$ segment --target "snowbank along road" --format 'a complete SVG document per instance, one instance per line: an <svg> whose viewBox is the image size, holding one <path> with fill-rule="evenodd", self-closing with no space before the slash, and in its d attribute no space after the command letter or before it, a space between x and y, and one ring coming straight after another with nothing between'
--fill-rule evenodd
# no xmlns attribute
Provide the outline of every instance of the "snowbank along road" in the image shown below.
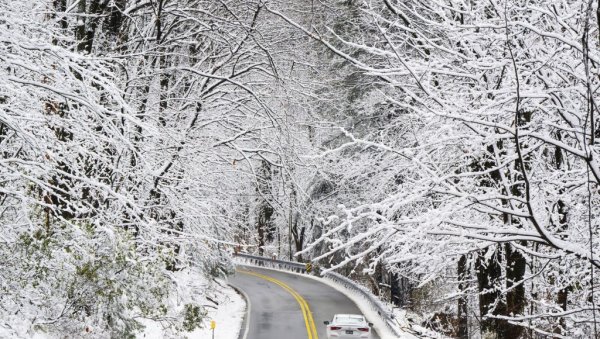
<svg viewBox="0 0 600 339"><path fill-rule="evenodd" d="M323 321L332 319L334 314L340 313L361 314L360 310L348 297L329 286L312 279L279 271L245 266L239 266L236 275L230 278L230 283L247 294L248 302L247 328L242 328L240 339L327 339L326 328ZM373 330L372 339L379 339L377 333Z"/></svg>

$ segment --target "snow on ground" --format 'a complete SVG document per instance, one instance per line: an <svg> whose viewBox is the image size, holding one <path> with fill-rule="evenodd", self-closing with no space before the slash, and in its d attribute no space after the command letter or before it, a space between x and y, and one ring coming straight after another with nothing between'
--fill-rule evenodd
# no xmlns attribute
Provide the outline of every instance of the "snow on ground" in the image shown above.
<svg viewBox="0 0 600 339"><path fill-rule="evenodd" d="M427 339L431 338L436 339L452 339L449 337L429 329L418 324L421 320L419 316L414 313L407 312L407 310L395 308L393 311L394 317L398 325L401 330L409 329L411 331L417 333L418 338ZM417 323L414 322L417 320Z"/></svg>
<svg viewBox="0 0 600 339"><path fill-rule="evenodd" d="M204 281L200 275L184 271L175 273L179 285L177 293L170 302L177 304L179 309L183 309L185 303L192 301L204 306L208 313L202 322L202 326L191 332L174 332L169 329L165 329L160 322L147 319L141 320L146 329L136 337L142 339L164 339L169 338L212 339L211 321L216 321L216 327L214 333L214 339L237 339L242 325L246 307L244 299L225 281L221 279L217 279L212 282Z"/></svg>
<svg viewBox="0 0 600 339"><path fill-rule="evenodd" d="M212 339L210 325L213 320L217 323L214 333L214 339L238 339L246 308L246 302L227 282L221 279L208 280L204 275L197 271L188 269L172 273L171 279L176 283L167 302L170 311L162 321L143 318L136 319L144 326L143 332L137 334L135 338L146 339ZM207 311L207 315L203 318L201 327L189 332L175 329L174 324L182 324L184 306L191 303L201 305ZM24 328L12 328L0 320L0 338L58 339L63 337L29 329L29 324L19 324ZM95 334L89 333L82 333L80 338L93 338ZM17 335L19 333L28 333L25 337Z"/></svg>
<svg viewBox="0 0 600 339"><path fill-rule="evenodd" d="M206 339L211 338L212 333L210 330L210 320L216 321L216 328L214 332L214 339L237 339L241 328L246 308L246 303L243 299L234 289L227 285L225 289L222 292L222 298L220 299L219 308L210 315L210 319L207 318L203 329L198 329L190 334L188 338Z"/></svg>

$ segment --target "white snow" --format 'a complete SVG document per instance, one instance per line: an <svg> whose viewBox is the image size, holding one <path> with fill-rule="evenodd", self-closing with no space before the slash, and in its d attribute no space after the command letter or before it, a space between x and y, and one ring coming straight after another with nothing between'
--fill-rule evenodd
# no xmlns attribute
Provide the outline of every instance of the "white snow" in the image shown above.
<svg viewBox="0 0 600 339"><path fill-rule="evenodd" d="M144 332L137 336L137 338L152 339L175 338L200 339L212 339L212 331L210 328L211 321L216 321L216 326L214 333L214 339L238 339L246 308L246 303L242 297L230 286L223 280L217 278L210 291L209 298L217 302L218 307L205 307L208 312L202 323L202 327L191 332L185 332L173 333L172 331L164 329L160 322L154 321L146 318L142 322L145 327ZM198 294L194 295L194 290L196 290L202 282L195 281L182 275L180 278L183 285L180 292L192 291L187 297L195 298L199 304L207 305L208 300L205 295Z"/></svg>
<svg viewBox="0 0 600 339"><path fill-rule="evenodd" d="M178 285L176 291L168 301L174 309L173 317L177 313L180 317L185 304L194 301L198 304L203 305L208 312L202 323L202 327L190 332L176 331L160 322L152 319L137 319L144 327L143 332L137 334L135 338L146 339L212 339L212 332L209 325L213 319L216 323L213 339L238 339L246 309L246 303L243 297L222 279L217 279L213 282L209 282L202 276L193 271L186 270L173 273ZM18 338L16 332L0 322L0 338ZM30 334L29 339L57 339L58 337L37 331ZM93 337L93 335L82 333L82 337ZM218 306L214 305L208 298L217 302Z"/></svg>
<svg viewBox="0 0 600 339"><path fill-rule="evenodd" d="M214 339L237 339L241 328L246 308L246 302L232 287L228 286L223 290L221 302L219 303L219 307L214 313L210 315L210 318L216 322L216 327L214 333ZM193 338L204 339L211 338L212 333L209 328L210 319L205 322L205 328L196 330L187 337L191 339Z"/></svg>
<svg viewBox="0 0 600 339"><path fill-rule="evenodd" d="M418 324L421 321L414 322L415 319L420 320L419 316L413 313L409 313L406 309L399 309L397 308L392 311L400 329L409 328L413 331L418 333L420 338L448 339L452 339L451 338L440 333L434 331ZM409 318L413 318L413 323L408 320Z"/></svg>

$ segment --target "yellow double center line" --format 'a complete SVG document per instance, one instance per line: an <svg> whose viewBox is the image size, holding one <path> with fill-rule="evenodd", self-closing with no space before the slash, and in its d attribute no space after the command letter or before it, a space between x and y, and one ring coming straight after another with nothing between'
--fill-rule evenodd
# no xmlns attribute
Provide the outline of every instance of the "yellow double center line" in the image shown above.
<svg viewBox="0 0 600 339"><path fill-rule="evenodd" d="M292 295L296 300L300 306L304 319L308 337L308 339L318 339L318 335L316 329L313 317L308 304L304 298L294 290L286 284L281 281L271 277L257 273L249 271L241 270L237 270L242 273L255 276L273 283L281 287Z"/></svg>

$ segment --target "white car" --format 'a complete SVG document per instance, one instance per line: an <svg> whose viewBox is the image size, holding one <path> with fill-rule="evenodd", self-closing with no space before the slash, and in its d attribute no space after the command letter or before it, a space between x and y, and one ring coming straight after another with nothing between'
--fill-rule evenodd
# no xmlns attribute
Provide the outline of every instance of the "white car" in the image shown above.
<svg viewBox="0 0 600 339"><path fill-rule="evenodd" d="M372 323L367 322L364 316L351 314L336 314L331 322L325 320L324 324L327 325L327 338L330 339L370 339L372 330L371 329Z"/></svg>

